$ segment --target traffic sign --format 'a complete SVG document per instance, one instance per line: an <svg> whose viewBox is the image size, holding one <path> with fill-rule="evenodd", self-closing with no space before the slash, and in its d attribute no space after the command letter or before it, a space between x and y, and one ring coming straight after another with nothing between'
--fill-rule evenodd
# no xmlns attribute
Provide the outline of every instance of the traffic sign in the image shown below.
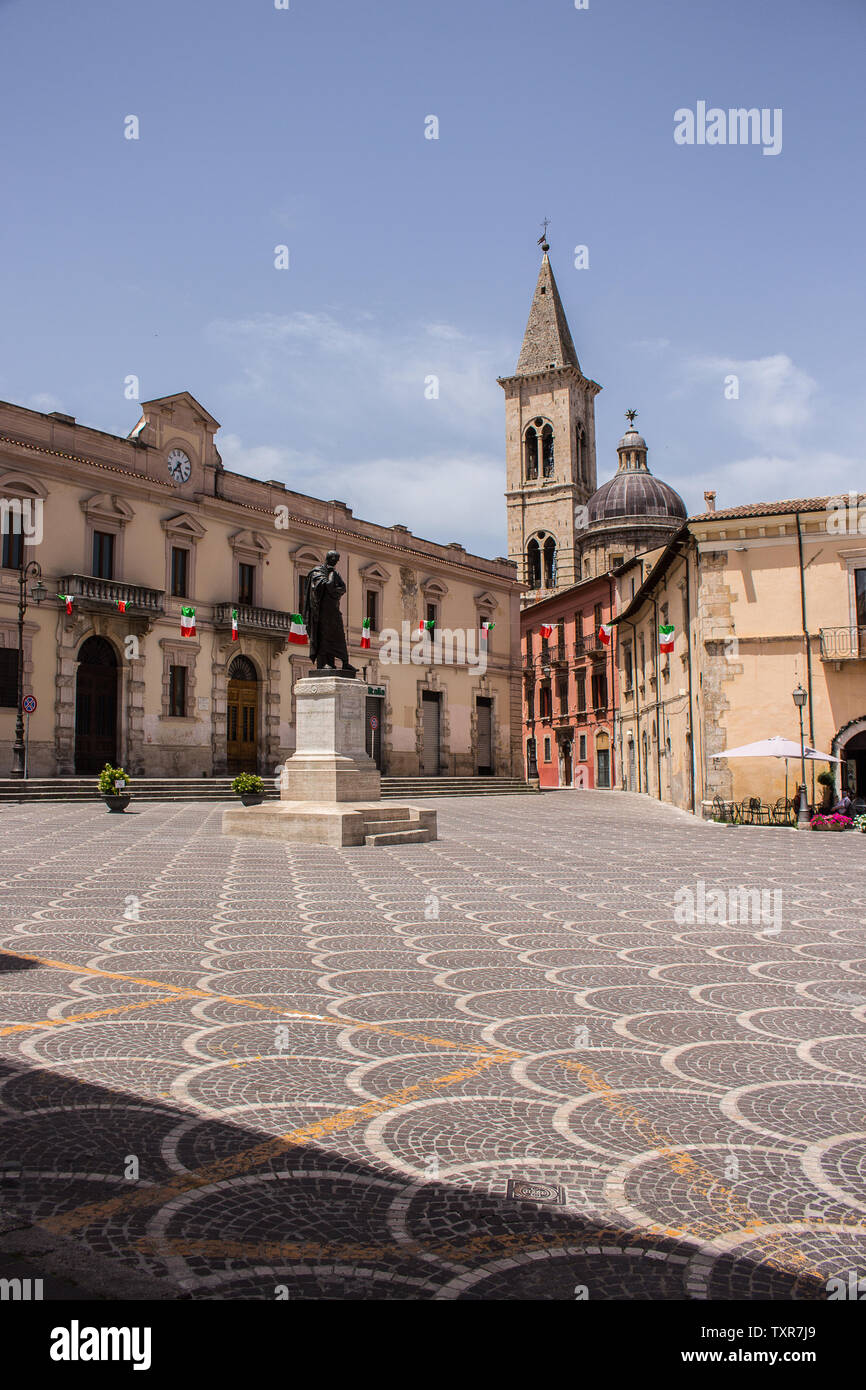
<svg viewBox="0 0 866 1390"><path fill-rule="evenodd" d="M377 716L371 716L369 722L370 728L374 730L378 728L379 722Z"/></svg>
<svg viewBox="0 0 866 1390"><path fill-rule="evenodd" d="M23 698L22 703L22 709L29 714L35 711L37 707L37 702L36 697L32 695L28 695Z"/></svg>

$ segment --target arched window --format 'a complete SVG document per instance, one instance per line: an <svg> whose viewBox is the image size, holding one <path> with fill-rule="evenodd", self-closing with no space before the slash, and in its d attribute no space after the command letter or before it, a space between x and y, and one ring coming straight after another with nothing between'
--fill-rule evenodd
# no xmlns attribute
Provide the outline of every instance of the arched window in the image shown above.
<svg viewBox="0 0 866 1390"><path fill-rule="evenodd" d="M527 546L527 582L530 589L536 589L541 587L541 553L538 541L533 538Z"/></svg>
<svg viewBox="0 0 866 1390"><path fill-rule="evenodd" d="M556 587L556 543L553 537L549 537L545 540L543 549L544 569L544 588Z"/></svg>
<svg viewBox="0 0 866 1390"><path fill-rule="evenodd" d="M538 438L535 428L531 426L527 430L525 436L525 479L538 479Z"/></svg>
<svg viewBox="0 0 866 1390"><path fill-rule="evenodd" d="M545 478L552 477L554 472L554 450L553 443L554 439L552 427L547 423L542 430L542 461L543 475Z"/></svg>

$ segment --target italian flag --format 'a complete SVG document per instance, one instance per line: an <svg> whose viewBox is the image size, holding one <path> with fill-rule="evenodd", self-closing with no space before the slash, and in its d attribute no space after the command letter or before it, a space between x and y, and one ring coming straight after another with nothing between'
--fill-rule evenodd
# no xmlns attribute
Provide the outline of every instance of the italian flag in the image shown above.
<svg viewBox="0 0 866 1390"><path fill-rule="evenodd" d="M481 630L482 640L486 641L489 633L495 628L495 622L487 620L481 621Z"/></svg>
<svg viewBox="0 0 866 1390"><path fill-rule="evenodd" d="M370 638L371 620L368 616L362 622L361 649L369 649L371 644Z"/></svg>
<svg viewBox="0 0 866 1390"><path fill-rule="evenodd" d="M118 599L117 604L118 611L121 613L126 613L126 600Z"/></svg>
<svg viewBox="0 0 866 1390"><path fill-rule="evenodd" d="M432 631L435 627L435 620L419 620L419 632L423 633L425 631Z"/></svg>
<svg viewBox="0 0 866 1390"><path fill-rule="evenodd" d="M181 636L185 637L196 636L195 607L182 606L181 611Z"/></svg>
<svg viewBox="0 0 866 1390"><path fill-rule="evenodd" d="M296 613L291 615L291 621L288 639L290 644L303 645L308 643L308 639L302 615Z"/></svg>
<svg viewBox="0 0 866 1390"><path fill-rule="evenodd" d="M663 653L670 653L674 650L675 627L672 625L660 625L659 630L659 635L660 651Z"/></svg>
<svg viewBox="0 0 866 1390"><path fill-rule="evenodd" d="M238 623L238 610L235 608L232 609L232 641L235 642L239 640Z"/></svg>
<svg viewBox="0 0 866 1390"><path fill-rule="evenodd" d="M599 627L597 636L599 641L605 646L609 646L611 642L611 625L603 623Z"/></svg>
<svg viewBox="0 0 866 1390"><path fill-rule="evenodd" d="M65 610L67 614L71 614L73 605L73 596L69 594L58 594L58 600L65 603Z"/></svg>
<svg viewBox="0 0 866 1390"><path fill-rule="evenodd" d="M541 624L540 630L542 638L549 639L553 631L553 625Z"/></svg>

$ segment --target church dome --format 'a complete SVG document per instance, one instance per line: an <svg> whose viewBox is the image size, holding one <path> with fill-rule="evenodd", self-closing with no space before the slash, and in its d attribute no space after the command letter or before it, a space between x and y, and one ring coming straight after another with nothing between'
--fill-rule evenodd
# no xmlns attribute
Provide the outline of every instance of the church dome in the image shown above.
<svg viewBox="0 0 866 1390"><path fill-rule="evenodd" d="M601 486L588 500L589 523L644 517L685 520L687 515L686 507L679 495L673 488L644 470L627 471L623 470Z"/></svg>

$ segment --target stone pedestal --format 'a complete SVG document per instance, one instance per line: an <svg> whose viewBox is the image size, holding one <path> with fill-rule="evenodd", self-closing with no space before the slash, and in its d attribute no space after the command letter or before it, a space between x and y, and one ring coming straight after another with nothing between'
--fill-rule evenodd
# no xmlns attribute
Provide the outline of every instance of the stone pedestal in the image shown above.
<svg viewBox="0 0 866 1390"><path fill-rule="evenodd" d="M380 774L365 748L366 683L355 679L314 674L295 682L297 749L282 771L279 802L224 811L223 834L263 836L293 842L344 846L418 843L437 839L436 812L380 800Z"/></svg>
<svg viewBox="0 0 866 1390"><path fill-rule="evenodd" d="M362 681L330 676L311 676L298 681L294 688L296 707L296 751L285 765L281 780L280 796L283 801L314 801L321 802L378 801L380 796L380 774L365 748L365 705L367 686Z"/></svg>

